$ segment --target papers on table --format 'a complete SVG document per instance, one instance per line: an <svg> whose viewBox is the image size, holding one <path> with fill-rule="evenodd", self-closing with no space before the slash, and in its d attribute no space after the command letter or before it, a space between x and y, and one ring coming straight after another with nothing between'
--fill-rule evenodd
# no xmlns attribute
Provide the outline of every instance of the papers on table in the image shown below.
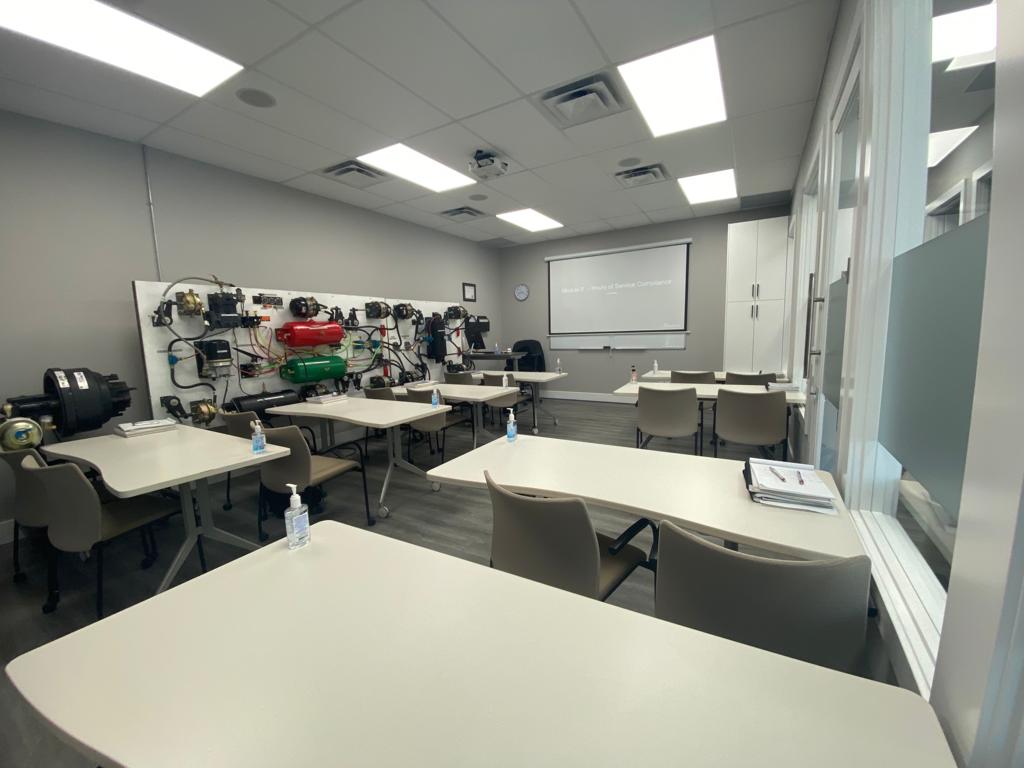
<svg viewBox="0 0 1024 768"><path fill-rule="evenodd" d="M793 508L829 514L836 514L834 507L835 493L820 479L812 465L752 458L746 462L744 472L748 485L748 490L755 501L772 506Z"/></svg>
<svg viewBox="0 0 1024 768"><path fill-rule="evenodd" d="M328 394L309 396L304 401L319 404L324 404L342 402L348 399L347 395L339 393L330 393Z"/></svg>
<svg viewBox="0 0 1024 768"><path fill-rule="evenodd" d="M131 437L167 431L174 429L179 424L174 418L162 418L135 422L129 422L118 424L114 428L114 433L123 437Z"/></svg>
<svg viewBox="0 0 1024 768"><path fill-rule="evenodd" d="M766 384L768 391L798 392L802 391L801 386L798 382L770 382Z"/></svg>

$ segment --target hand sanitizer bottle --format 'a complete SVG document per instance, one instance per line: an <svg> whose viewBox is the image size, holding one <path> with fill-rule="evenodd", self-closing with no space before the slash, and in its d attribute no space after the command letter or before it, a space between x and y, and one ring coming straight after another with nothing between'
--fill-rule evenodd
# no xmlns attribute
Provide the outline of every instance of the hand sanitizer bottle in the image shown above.
<svg viewBox="0 0 1024 768"><path fill-rule="evenodd" d="M658 361L655 359L653 362L653 373L656 374L660 371L659 370Z"/></svg>
<svg viewBox="0 0 1024 768"><path fill-rule="evenodd" d="M556 358L556 372L560 374L563 372L562 370L560 358Z"/></svg>
<svg viewBox="0 0 1024 768"><path fill-rule="evenodd" d="M431 402L432 407L435 408L439 407L440 401L440 396L438 388L435 386L432 393Z"/></svg>
<svg viewBox="0 0 1024 768"><path fill-rule="evenodd" d="M507 374L503 374L502 378L502 382L501 386L504 387L508 387L508 379Z"/></svg>
<svg viewBox="0 0 1024 768"><path fill-rule="evenodd" d="M293 550L304 546L308 543L310 538L309 525L308 506L302 503L295 484L286 484L292 491L289 506L284 515L288 545L289 550Z"/></svg>
<svg viewBox="0 0 1024 768"><path fill-rule="evenodd" d="M250 423L253 430L251 441L252 452L255 454L263 453L266 449L266 436L260 421L256 420Z"/></svg>
<svg viewBox="0 0 1024 768"><path fill-rule="evenodd" d="M515 419L514 407L509 409L509 416L506 428L506 438L509 443L514 443L517 437L517 423Z"/></svg>
<svg viewBox="0 0 1024 768"><path fill-rule="evenodd" d="M636 365L632 363L630 374L630 382L634 383L638 381L638 375Z"/></svg>

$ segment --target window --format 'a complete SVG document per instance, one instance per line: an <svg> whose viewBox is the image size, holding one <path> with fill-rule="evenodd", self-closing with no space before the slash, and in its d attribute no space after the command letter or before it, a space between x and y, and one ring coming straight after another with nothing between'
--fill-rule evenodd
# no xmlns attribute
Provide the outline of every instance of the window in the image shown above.
<svg viewBox="0 0 1024 768"><path fill-rule="evenodd" d="M965 186L965 182L961 182L927 205L926 212L924 235L923 239L927 241L939 236L959 226L963 219L964 209L963 202Z"/></svg>

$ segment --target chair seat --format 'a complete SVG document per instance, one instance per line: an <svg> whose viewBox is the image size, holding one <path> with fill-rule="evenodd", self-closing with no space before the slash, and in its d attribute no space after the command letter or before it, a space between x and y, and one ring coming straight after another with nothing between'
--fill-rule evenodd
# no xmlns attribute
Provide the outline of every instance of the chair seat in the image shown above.
<svg viewBox="0 0 1024 768"><path fill-rule="evenodd" d="M100 541L106 541L172 514L180 509L177 504L151 496L141 496L125 499L118 499L101 505Z"/></svg>
<svg viewBox="0 0 1024 768"><path fill-rule="evenodd" d="M313 455L311 459L310 475L311 473L310 486L318 486L333 478L341 475L359 467L359 463L353 460L337 458L336 457Z"/></svg>
<svg viewBox="0 0 1024 768"><path fill-rule="evenodd" d="M596 533L600 555L600 563L598 593L598 598L603 600L641 564L647 559L646 554L636 546L627 545L616 555L609 554L608 548L614 543L614 539L600 533Z"/></svg>

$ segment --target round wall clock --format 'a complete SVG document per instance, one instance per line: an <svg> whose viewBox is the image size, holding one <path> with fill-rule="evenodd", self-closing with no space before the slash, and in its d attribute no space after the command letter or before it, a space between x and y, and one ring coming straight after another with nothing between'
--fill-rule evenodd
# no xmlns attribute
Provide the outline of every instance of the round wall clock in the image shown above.
<svg viewBox="0 0 1024 768"><path fill-rule="evenodd" d="M529 288L524 282L514 287L514 295L516 299L521 302L525 301L529 296Z"/></svg>

